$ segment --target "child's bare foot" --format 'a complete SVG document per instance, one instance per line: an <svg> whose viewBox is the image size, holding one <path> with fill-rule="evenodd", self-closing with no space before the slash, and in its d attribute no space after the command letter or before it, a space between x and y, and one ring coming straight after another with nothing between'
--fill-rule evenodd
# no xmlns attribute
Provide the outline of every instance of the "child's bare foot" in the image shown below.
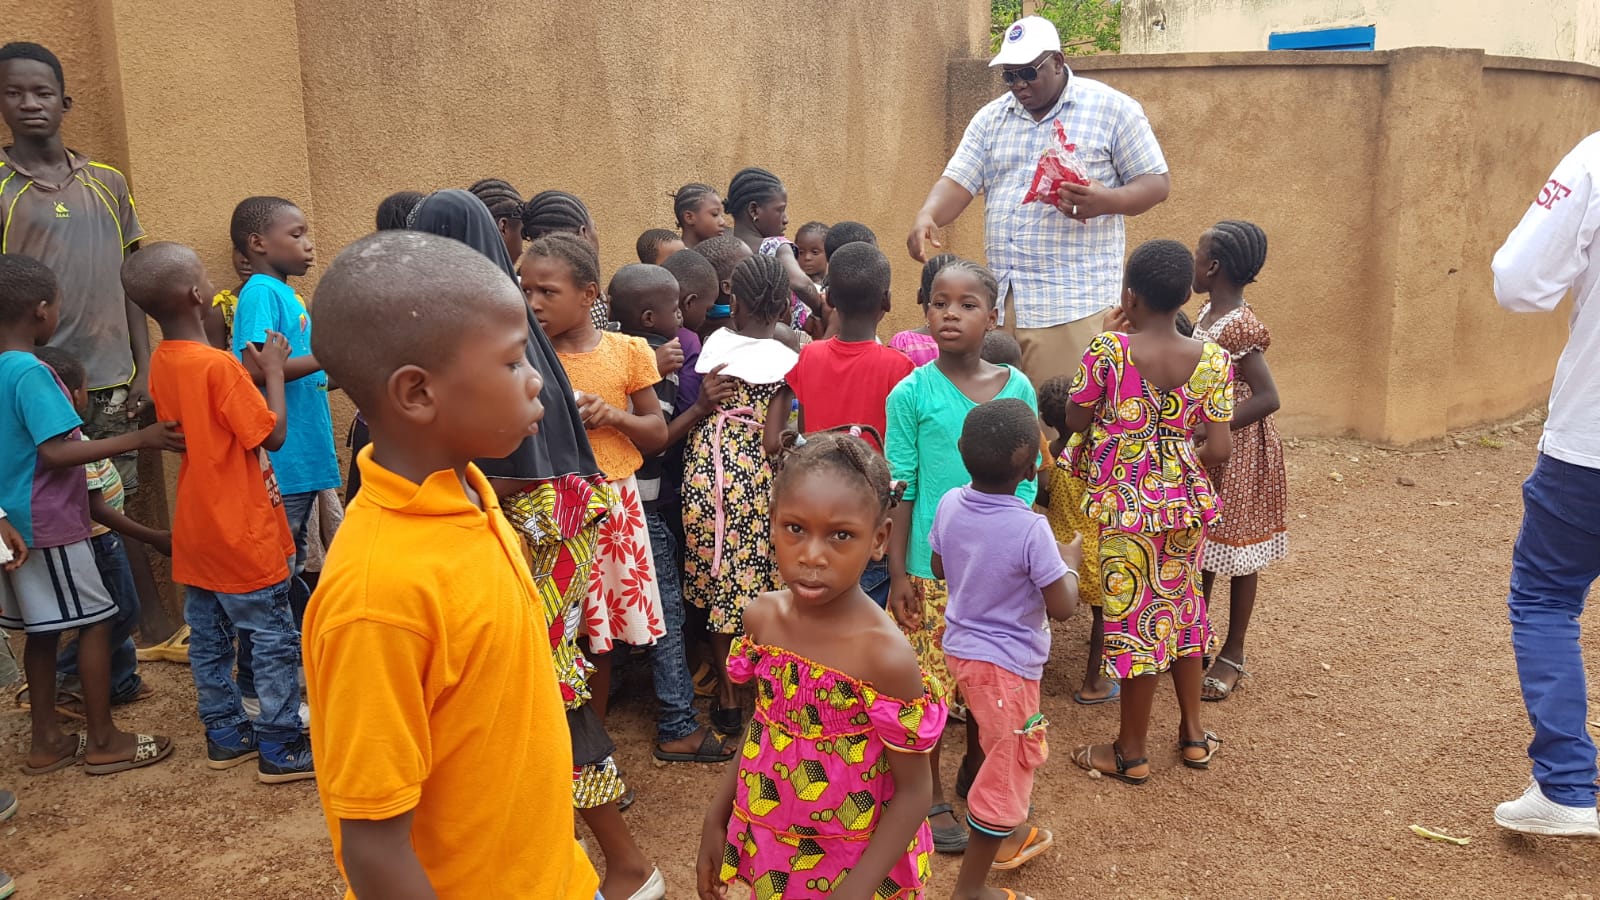
<svg viewBox="0 0 1600 900"><path fill-rule="evenodd" d="M46 774L80 762L87 746L87 738L81 734L59 734L53 739L43 743L35 742L30 750L23 770L25 774L34 775Z"/></svg>

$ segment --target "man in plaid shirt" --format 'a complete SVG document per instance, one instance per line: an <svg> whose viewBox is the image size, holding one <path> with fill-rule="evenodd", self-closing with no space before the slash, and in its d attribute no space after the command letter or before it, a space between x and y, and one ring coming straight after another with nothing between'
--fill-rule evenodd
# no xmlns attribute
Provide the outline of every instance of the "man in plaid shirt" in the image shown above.
<svg viewBox="0 0 1600 900"><path fill-rule="evenodd" d="M1066 66L1055 26L1043 18L1031 16L1012 24L991 66L999 66L1010 91L983 107L972 119L957 150L920 211L907 242L912 258L924 262L930 247L941 247L940 229L954 221L980 192L985 193L985 246L988 262L1000 284L1005 325L1023 348L1023 368L1036 385L1056 375L1073 375L1091 338L1100 331L1103 312L1118 302L1125 251L1124 216L1139 215L1167 198L1170 186L1165 159L1139 102L1103 84L1075 74ZM1042 152L1053 144L1058 119L1088 169L1089 185L1068 185L1058 207L1022 203Z"/></svg>

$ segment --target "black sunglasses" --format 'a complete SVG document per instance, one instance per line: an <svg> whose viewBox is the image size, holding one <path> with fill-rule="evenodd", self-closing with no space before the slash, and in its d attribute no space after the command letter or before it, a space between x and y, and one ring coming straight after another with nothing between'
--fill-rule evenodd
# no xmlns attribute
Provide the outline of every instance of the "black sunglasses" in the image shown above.
<svg viewBox="0 0 1600 900"><path fill-rule="evenodd" d="M1008 69L1002 71L1002 77L1005 84L1009 87L1019 81L1030 83L1036 80L1040 74L1040 67L1051 60L1047 59L1019 69Z"/></svg>

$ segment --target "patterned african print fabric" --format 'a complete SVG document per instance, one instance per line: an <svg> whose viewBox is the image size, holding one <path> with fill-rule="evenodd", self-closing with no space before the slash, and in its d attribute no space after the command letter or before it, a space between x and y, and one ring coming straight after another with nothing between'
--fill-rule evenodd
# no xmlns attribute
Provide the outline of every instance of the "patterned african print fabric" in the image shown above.
<svg viewBox="0 0 1600 900"><path fill-rule="evenodd" d="M1109 527L1149 534L1211 523L1219 513L1211 482L1196 455L1193 436L1200 423L1227 423L1234 408L1234 371L1227 353L1213 342L1205 344L1200 360L1187 383L1166 391L1146 382L1129 356L1128 335L1106 332L1093 339L1073 380L1071 401L1095 410L1084 466L1089 490L1083 506L1090 519Z"/></svg>
<svg viewBox="0 0 1600 900"><path fill-rule="evenodd" d="M780 587L770 548L769 509L773 473L761 445L767 407L783 384L753 385L739 380L733 397L692 431L687 444L682 506L685 536L684 593L690 603L709 610L709 630L725 634L742 634L742 611L751 597Z"/></svg>
<svg viewBox="0 0 1600 900"><path fill-rule="evenodd" d="M790 306L790 314L787 324L797 332L802 332L810 316L810 310L798 296L791 291ZM779 248L787 244L794 252L795 248L794 242L783 236L764 238L758 249L759 255L777 257Z"/></svg>
<svg viewBox="0 0 1600 900"><path fill-rule="evenodd" d="M914 629L896 621L917 655L919 663L931 686L931 695L942 702L956 701L956 682L948 666L943 646L943 640L946 629L946 610L949 598L946 581L908 576L920 604L921 613L920 622ZM888 614L894 619L893 611Z"/></svg>
<svg viewBox="0 0 1600 900"><path fill-rule="evenodd" d="M1149 534L1107 528L1102 534L1099 553L1103 577L1104 648L1102 670L1108 678L1124 679L1165 672L1176 658L1205 653L1212 631L1202 593L1199 556L1206 529L1200 526Z"/></svg>
<svg viewBox="0 0 1600 900"><path fill-rule="evenodd" d="M1147 383L1130 357L1127 335L1107 332L1092 341L1073 382L1072 402L1094 408L1094 421L1086 447L1068 461L1083 464L1088 488L1082 506L1090 521L1102 524L1099 552L1104 620L1104 673L1122 679L1164 672L1179 657L1204 653L1211 627L1201 593L1199 560L1206 528L1220 514L1209 479L1195 452L1194 433L1202 422L1221 428L1231 419L1234 403L1232 366L1227 353L1214 343L1206 343L1189 381L1168 391Z"/></svg>
<svg viewBox="0 0 1600 900"><path fill-rule="evenodd" d="M1226 513L1209 529L1203 553L1203 568L1226 578L1258 572L1288 555L1288 537L1286 527L1287 487L1282 444L1271 415L1232 432L1232 451L1223 469L1211 473ZM1195 338L1213 341L1227 351L1235 363L1251 353L1266 353L1272 336L1247 303L1225 315L1206 329L1197 328ZM1249 384L1241 379L1236 383L1236 404L1242 404L1253 395ZM1210 309L1209 303L1201 309L1196 321L1204 320Z"/></svg>
<svg viewBox="0 0 1600 900"><path fill-rule="evenodd" d="M576 644L582 620L582 604L587 595L595 563L600 528L615 496L609 484L603 481L567 476L557 479L532 483L528 489L502 500L502 510L523 538L536 592L546 617L554 665L573 740L573 801L576 808L592 808L619 799L626 789L613 759L614 748L599 722L585 706L591 697L588 681L591 665ZM561 541L563 531L571 532L573 536ZM578 724L591 722L594 727L586 728Z"/></svg>
<svg viewBox="0 0 1600 900"><path fill-rule="evenodd" d="M638 647L652 645L665 634L658 581L636 478L630 477L609 483L616 496L615 504L599 526L597 559L592 569L589 588L583 603L582 634L591 653L608 653L616 641Z"/></svg>
<svg viewBox="0 0 1600 900"><path fill-rule="evenodd" d="M1075 534L1083 535L1083 561L1078 584L1081 601L1092 607L1101 607L1103 595L1099 551L1101 525L1090 519L1084 509L1087 486L1082 468L1084 442L1082 433L1073 433L1060 456L1051 461L1047 474L1049 497L1047 516L1057 541L1069 543Z"/></svg>
<svg viewBox="0 0 1600 900"><path fill-rule="evenodd" d="M756 707L740 756L734 810L729 822L721 879L746 885L758 900L795 900L828 896L866 852L884 804L893 799L894 783L886 757L887 751L929 753L942 731L948 711L924 676L925 696L908 702L879 694L874 687L777 647L757 645L742 637L735 641L726 666L734 682L756 681ZM876 889L876 898L923 898L930 871L932 836L925 821L900 859Z"/></svg>

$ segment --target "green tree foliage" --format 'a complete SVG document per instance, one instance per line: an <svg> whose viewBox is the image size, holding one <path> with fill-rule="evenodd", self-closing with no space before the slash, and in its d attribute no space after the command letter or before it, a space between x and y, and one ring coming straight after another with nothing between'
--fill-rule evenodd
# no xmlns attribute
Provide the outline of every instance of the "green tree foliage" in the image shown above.
<svg viewBox="0 0 1600 900"><path fill-rule="evenodd" d="M1008 26L1026 14L1038 15L1051 21L1059 30L1065 55L1085 55L1103 52L1118 52L1120 48L1121 16L1121 0L1031 0L1025 13L1023 0L991 0L991 46L996 52Z"/></svg>

